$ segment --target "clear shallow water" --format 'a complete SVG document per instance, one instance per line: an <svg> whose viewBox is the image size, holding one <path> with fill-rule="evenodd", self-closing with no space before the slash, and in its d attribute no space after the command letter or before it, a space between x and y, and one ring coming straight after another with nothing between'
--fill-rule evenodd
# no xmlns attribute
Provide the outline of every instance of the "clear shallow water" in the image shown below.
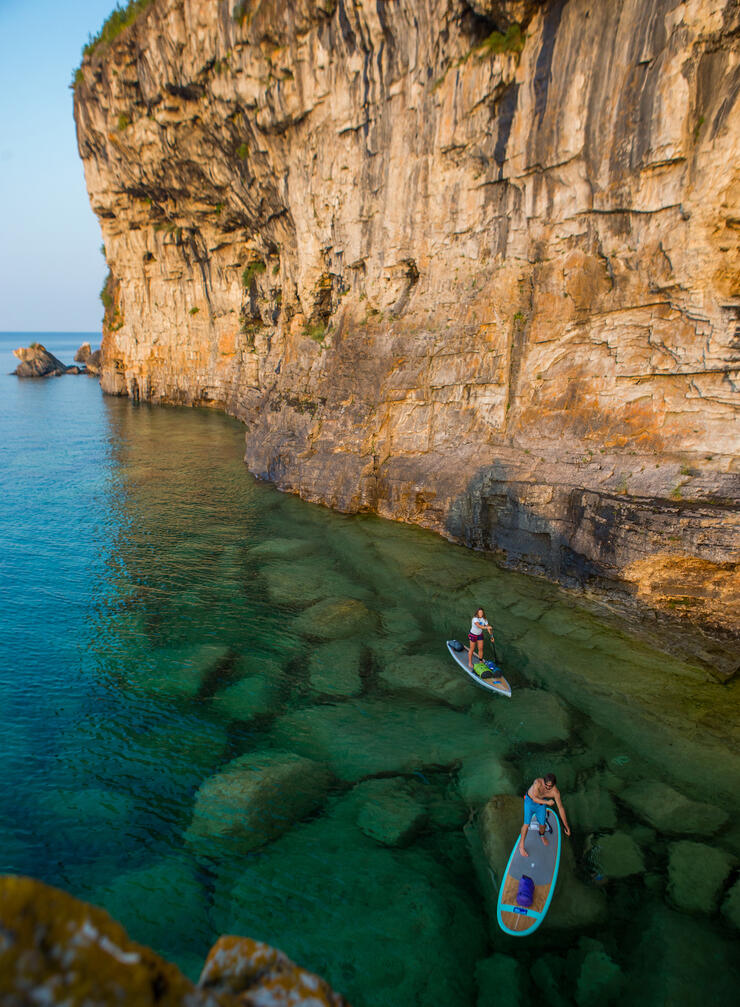
<svg viewBox="0 0 740 1007"><path fill-rule="evenodd" d="M0 784L0 869L30 874L107 907L136 938L177 961L194 978L217 935L233 931L269 941L331 981L357 1007L365 1005L508 1003L547 989L551 1001L606 1004L620 993L633 1002L694 1003L735 992L738 976L732 960L737 933L717 908L736 879L740 854L737 684L721 685L574 607L572 599L546 584L495 569L489 561L423 532L366 517L345 517L302 503L250 478L241 461L244 428L225 417L203 411L148 408L101 396L96 382L83 376L18 382L9 350L30 338L0 336L0 543L1 595L0 723L4 772ZM508 818L482 824L481 807L493 793L515 796L548 767L557 771L573 831L551 915L535 937L519 941L503 937L486 910L495 894L483 851L508 850L514 837ZM443 650L446 636L463 638L476 605L485 604L514 693L511 701L489 696L463 679ZM253 797L260 814L234 837L226 792L246 792L251 768L274 783ZM720 856L719 882L700 882L706 905L686 907L692 871L705 863L707 848ZM85 336L37 336L67 363ZM667 802L669 827L650 824ZM678 807L675 793L709 808Z"/></svg>

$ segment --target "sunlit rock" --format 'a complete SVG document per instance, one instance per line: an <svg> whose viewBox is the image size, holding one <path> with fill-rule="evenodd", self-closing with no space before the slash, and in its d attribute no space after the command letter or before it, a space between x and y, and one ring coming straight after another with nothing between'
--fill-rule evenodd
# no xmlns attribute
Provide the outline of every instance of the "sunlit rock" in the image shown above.
<svg viewBox="0 0 740 1007"><path fill-rule="evenodd" d="M681 911L711 914L716 910L725 883L737 860L722 848L685 840L671 844L669 851L668 874L668 898Z"/></svg>
<svg viewBox="0 0 740 1007"><path fill-rule="evenodd" d="M14 373L19 377L40 377L59 376L67 373L69 368L50 352L41 343L32 343L29 347L13 350L14 354L20 361Z"/></svg>
<svg viewBox="0 0 740 1007"><path fill-rule="evenodd" d="M321 766L307 759L285 752L255 752L235 759L201 786L195 798L192 821L185 835L186 841L200 852L248 851L263 845L287 830L319 804L328 784L328 775Z"/></svg>
<svg viewBox="0 0 740 1007"><path fill-rule="evenodd" d="M246 937L225 936L220 938L210 950L199 980L199 987L207 992L236 995L246 1007L289 1007L304 1004L308 1007L349 1007L344 998L333 991L322 978L301 968L280 951L270 946Z"/></svg>
<svg viewBox="0 0 740 1007"><path fill-rule="evenodd" d="M4 1004L56 1004L68 1007L88 1007L92 1004L108 1007L123 1004L135 1004L144 1007L216 1007L229 1002L199 990L171 964L144 947L131 941L122 927L103 910L77 900L66 893L24 877L5 876L0 878L0 1000Z"/></svg>

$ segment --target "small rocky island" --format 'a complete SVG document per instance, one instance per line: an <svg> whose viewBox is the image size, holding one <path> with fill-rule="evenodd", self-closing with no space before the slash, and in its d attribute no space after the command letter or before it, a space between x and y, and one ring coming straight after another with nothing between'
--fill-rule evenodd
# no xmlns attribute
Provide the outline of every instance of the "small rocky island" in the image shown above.
<svg viewBox="0 0 740 1007"><path fill-rule="evenodd" d="M75 365L66 365L40 343L34 342L29 347L14 349L14 355L21 361L14 372L18 377L31 378L60 376L66 374L79 374L84 373L96 376L100 374L101 358L99 349L92 351L90 344L86 342L79 347L75 354Z"/></svg>

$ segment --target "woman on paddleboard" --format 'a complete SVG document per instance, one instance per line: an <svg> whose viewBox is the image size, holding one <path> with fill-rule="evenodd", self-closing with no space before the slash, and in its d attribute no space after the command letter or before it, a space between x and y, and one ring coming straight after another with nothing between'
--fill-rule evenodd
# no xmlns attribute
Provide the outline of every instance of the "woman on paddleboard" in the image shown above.
<svg viewBox="0 0 740 1007"><path fill-rule="evenodd" d="M469 642L468 663L469 668L473 669L473 653L476 643L478 647L478 660L483 661L483 631L487 630L493 643L494 638L492 628L488 623L483 609L479 608L473 617L472 622L471 629L468 635Z"/></svg>

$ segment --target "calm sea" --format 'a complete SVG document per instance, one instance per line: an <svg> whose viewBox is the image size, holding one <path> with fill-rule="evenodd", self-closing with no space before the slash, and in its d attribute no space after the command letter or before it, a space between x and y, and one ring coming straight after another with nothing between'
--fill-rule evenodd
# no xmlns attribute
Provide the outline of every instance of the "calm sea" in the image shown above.
<svg viewBox="0 0 740 1007"><path fill-rule="evenodd" d="M368 517L345 517L288 497L251 478L242 463L244 429L234 420L208 411L149 407L103 396L95 379L80 376L24 381L11 376L13 348L37 339L69 364L78 345L95 334L0 334L0 738L0 870L29 874L107 908L131 933L197 977L206 952L220 933L240 933L270 942L325 977L357 1007L505 1005L545 996L555 1004L699 1004L736 994L740 846L737 682L718 686L705 672L637 641L626 626L603 623L550 585L497 569L490 561L421 531ZM535 775L555 770L574 835L565 844L557 891L547 920L531 938L507 938L495 924L496 887L518 827L519 799ZM496 649L514 689L511 700L488 695L459 674L444 649L446 637L466 638L471 613L482 604L496 629ZM501 814L481 811L493 795Z"/></svg>

